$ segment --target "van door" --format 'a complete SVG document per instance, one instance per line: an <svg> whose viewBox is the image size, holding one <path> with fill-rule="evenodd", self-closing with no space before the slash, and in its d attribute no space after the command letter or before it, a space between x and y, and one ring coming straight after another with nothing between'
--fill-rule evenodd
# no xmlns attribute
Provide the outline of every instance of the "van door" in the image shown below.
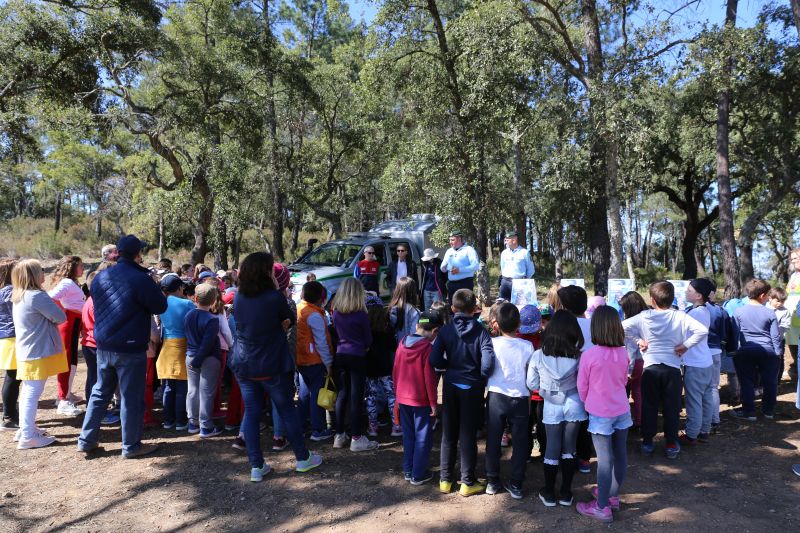
<svg viewBox="0 0 800 533"><path fill-rule="evenodd" d="M388 254L384 240L368 244L375 250L375 260L379 262L380 266L379 271L378 288L379 286L379 296L385 300L390 297L386 282L387 268L389 263L388 258Z"/></svg>

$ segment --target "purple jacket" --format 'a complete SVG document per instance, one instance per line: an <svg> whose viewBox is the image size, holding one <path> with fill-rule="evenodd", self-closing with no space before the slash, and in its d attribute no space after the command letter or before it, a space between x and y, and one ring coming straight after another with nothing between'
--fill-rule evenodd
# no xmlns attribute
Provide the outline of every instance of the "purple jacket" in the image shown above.
<svg viewBox="0 0 800 533"><path fill-rule="evenodd" d="M349 355L364 356L372 343L372 334L368 316L366 312L362 311L358 311L353 313L343 314L335 310L333 314L333 322L338 338L336 353L338 355Z"/></svg>

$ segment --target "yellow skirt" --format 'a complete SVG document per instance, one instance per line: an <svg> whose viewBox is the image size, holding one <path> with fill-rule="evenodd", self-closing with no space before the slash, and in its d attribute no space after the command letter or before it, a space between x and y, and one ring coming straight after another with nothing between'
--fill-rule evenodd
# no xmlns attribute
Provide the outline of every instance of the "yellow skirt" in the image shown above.
<svg viewBox="0 0 800 533"><path fill-rule="evenodd" d="M25 381L42 380L61 373L70 371L65 352L62 352L40 359L29 361L18 361L17 379Z"/></svg>
<svg viewBox="0 0 800 533"><path fill-rule="evenodd" d="M187 342L185 338L164 339L156 364L156 370L159 379L168 379L187 380L186 358Z"/></svg>
<svg viewBox="0 0 800 533"><path fill-rule="evenodd" d="M17 370L17 364L15 352L15 338L6 338L0 339L0 370Z"/></svg>

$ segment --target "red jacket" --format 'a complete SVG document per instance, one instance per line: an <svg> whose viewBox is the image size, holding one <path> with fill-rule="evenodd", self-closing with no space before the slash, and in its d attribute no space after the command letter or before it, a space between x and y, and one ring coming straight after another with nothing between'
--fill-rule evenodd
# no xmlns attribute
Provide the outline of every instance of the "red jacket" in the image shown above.
<svg viewBox="0 0 800 533"><path fill-rule="evenodd" d="M93 301L91 295L84 303L81 314L81 329L82 339L81 344L84 346L96 348L96 343L94 337L94 328L95 322Z"/></svg>
<svg viewBox="0 0 800 533"><path fill-rule="evenodd" d="M437 404L437 381L434 369L428 360L432 349L432 343L427 338L419 338L410 347L405 345L408 337L404 337L400 342L397 348L393 372L393 379L397 403L410 406L421 407L429 406L434 409Z"/></svg>

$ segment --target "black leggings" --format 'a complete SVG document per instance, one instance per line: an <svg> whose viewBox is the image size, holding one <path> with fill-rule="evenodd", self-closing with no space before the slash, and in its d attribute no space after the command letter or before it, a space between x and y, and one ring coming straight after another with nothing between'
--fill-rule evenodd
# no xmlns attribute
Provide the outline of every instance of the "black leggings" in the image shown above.
<svg viewBox="0 0 800 533"><path fill-rule="evenodd" d="M338 392L335 409L336 419L336 433L344 433L345 429L346 414L349 414L351 437L357 437L361 435L362 421L362 409L364 401L364 393L366 377L366 361L364 356L337 354L334 360L334 368Z"/></svg>
<svg viewBox="0 0 800 533"><path fill-rule="evenodd" d="M3 413L3 418L12 420L18 422L19 418L18 405L17 405L21 381L16 379L17 370L7 370L2 389Z"/></svg>

